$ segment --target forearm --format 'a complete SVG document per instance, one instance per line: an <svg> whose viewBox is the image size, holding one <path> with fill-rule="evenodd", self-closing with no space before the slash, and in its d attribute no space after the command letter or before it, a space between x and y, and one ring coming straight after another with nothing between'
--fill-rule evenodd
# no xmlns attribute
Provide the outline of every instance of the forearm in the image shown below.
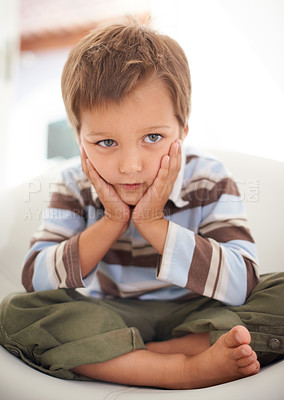
<svg viewBox="0 0 284 400"><path fill-rule="evenodd" d="M163 255L164 248L166 240L169 221L165 218L161 219L155 220L151 222L137 223L136 227L138 231L144 238L147 241L155 248L160 255Z"/></svg>
<svg viewBox="0 0 284 400"><path fill-rule="evenodd" d="M127 224L123 223L115 222L105 217L104 217L95 223L82 232L79 239L79 254L81 273L82 277L85 278L105 255L109 249L118 238L125 232L127 228Z"/></svg>
<svg viewBox="0 0 284 400"><path fill-rule="evenodd" d="M245 300L248 293L257 281L254 270L254 266L255 260L253 254L253 246L247 241L233 241L233 243L219 243L212 238L204 238L193 232L174 223L170 223L169 228L161 264L157 276L158 279L164 281L186 288L193 292L233 305L241 305ZM247 251L251 247L251 255Z"/></svg>

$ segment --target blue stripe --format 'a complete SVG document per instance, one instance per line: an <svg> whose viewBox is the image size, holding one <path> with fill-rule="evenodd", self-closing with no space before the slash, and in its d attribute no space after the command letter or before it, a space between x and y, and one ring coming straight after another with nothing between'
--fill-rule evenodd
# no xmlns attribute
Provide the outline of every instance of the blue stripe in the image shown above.
<svg viewBox="0 0 284 400"><path fill-rule="evenodd" d="M52 245L57 245L58 243L59 242L43 241L38 241L31 247L24 259L24 262L22 263L26 263L27 259L31 256L31 254L37 251L41 251L43 249Z"/></svg>
<svg viewBox="0 0 284 400"><path fill-rule="evenodd" d="M226 248L226 245L222 245L222 247L225 252L225 256L229 265L229 275L227 288L225 298L222 302L229 304L233 306L237 306L241 305L245 302L246 298L247 286L247 278L246 267L243 259L241 255L237 251Z"/></svg>
<svg viewBox="0 0 284 400"><path fill-rule="evenodd" d="M198 228L196 228L200 225L201 221L201 215L202 211L201 207L196 207L193 209L187 209L179 212L172 215L166 216L167 219L180 226L190 230L196 233L198 232Z"/></svg>
<svg viewBox="0 0 284 400"><path fill-rule="evenodd" d="M245 211L243 203L241 198L242 197L228 194L223 194L218 201L207 205L203 207L202 212L202 218L203 222L209 215L211 217L215 215L222 216L226 217L226 215L231 215L235 214L235 217L239 217L241 215L245 216ZM218 218L219 221L223 219Z"/></svg>
<svg viewBox="0 0 284 400"><path fill-rule="evenodd" d="M48 267L46 258L47 249L45 252L44 250L40 253L39 253L35 261L34 268L34 272L32 282L35 291L39 291L46 290L54 289L49 281L48 273L47 269Z"/></svg>
<svg viewBox="0 0 284 400"><path fill-rule="evenodd" d="M55 233L56 231L56 227L64 228L64 231L68 232L68 235L72 236L84 230L86 226L85 219L77 214L69 210L59 209L53 208L49 208L44 211L43 216L43 223L49 226L51 225L55 227Z"/></svg>
<svg viewBox="0 0 284 400"><path fill-rule="evenodd" d="M184 228L177 226L178 227L175 241L175 245L172 256L170 264L170 268L168 277L167 281L184 288L186 286L188 278L188 273L191 264L195 246L195 237L193 232Z"/></svg>
<svg viewBox="0 0 284 400"><path fill-rule="evenodd" d="M241 248L247 251L252 257L256 259L257 262L257 259L258 261L256 244L254 243L243 240L232 240L224 244L226 245L226 246L237 251Z"/></svg>

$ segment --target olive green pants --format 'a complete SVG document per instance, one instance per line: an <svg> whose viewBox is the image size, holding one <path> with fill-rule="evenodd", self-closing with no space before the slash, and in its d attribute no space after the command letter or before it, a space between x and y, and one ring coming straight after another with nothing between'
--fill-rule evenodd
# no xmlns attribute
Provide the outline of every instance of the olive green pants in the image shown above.
<svg viewBox="0 0 284 400"><path fill-rule="evenodd" d="M84 296L73 289L62 289L32 293L13 294L4 299L0 306L0 344L13 354L19 357L31 366L51 375L62 378L87 380L88 378L77 375L69 370L83 364L103 362L135 350L145 348L145 343L152 341L160 341L192 333L209 332L211 345L223 334L236 325L243 325L250 331L252 339L251 346L257 353L262 366L284 357L284 273L262 275L260 282L244 305L236 307L226 306L220 302L203 297L185 301L144 301L136 299L108 299L100 300Z"/></svg>

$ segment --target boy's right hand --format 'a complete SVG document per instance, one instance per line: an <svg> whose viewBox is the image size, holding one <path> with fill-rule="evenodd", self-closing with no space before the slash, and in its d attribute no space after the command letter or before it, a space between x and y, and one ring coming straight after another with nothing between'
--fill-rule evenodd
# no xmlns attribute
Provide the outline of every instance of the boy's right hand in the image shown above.
<svg viewBox="0 0 284 400"><path fill-rule="evenodd" d="M81 144L81 163L83 171L91 183L94 187L104 208L106 218L113 221L117 223L121 223L128 226L130 221L131 213L130 207L125 203L121 200L114 188L103 179L98 173L91 162L87 157L84 147Z"/></svg>

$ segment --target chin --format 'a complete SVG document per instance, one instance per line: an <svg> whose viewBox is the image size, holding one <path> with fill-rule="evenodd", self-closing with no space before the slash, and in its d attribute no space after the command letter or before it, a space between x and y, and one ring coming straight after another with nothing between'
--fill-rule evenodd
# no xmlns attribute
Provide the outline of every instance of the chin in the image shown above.
<svg viewBox="0 0 284 400"><path fill-rule="evenodd" d="M123 202L130 206L134 206L132 207L136 206L139 201L139 200L123 199L121 200L125 201Z"/></svg>

